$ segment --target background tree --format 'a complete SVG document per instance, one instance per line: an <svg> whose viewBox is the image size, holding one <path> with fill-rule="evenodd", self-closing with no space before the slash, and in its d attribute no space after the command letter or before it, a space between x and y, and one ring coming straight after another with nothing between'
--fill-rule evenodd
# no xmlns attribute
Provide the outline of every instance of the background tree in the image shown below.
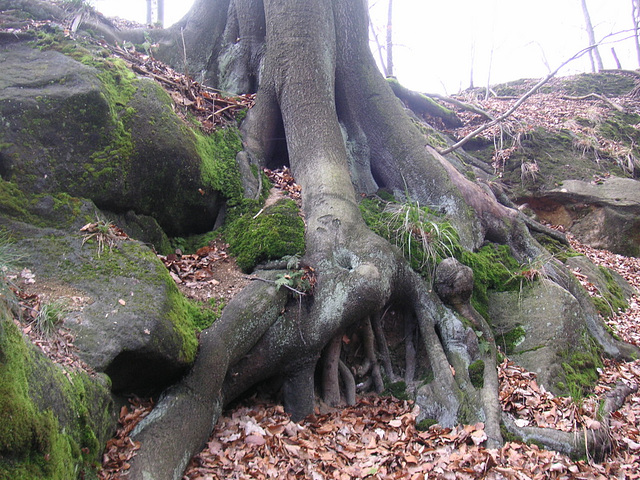
<svg viewBox="0 0 640 480"><path fill-rule="evenodd" d="M260 272L265 281L254 282L230 302L219 321L202 333L199 356L189 374L161 398L153 413L139 425L135 437L142 447L132 461L129 479L179 478L190 456L203 446L224 405L264 379L278 379L285 408L296 421L314 411L316 369L322 372L319 390L328 403L340 400L340 339L346 330L357 326L379 332L379 318L389 307L401 311L406 333L416 331L421 353L434 378L422 389L421 409L443 425L484 420L490 447L502 444L495 343L489 324L468 303L473 281L471 270L452 258L440 264L433 283L413 270L399 250L367 227L357 201L385 190L406 203L398 209L427 204L438 219L453 226L459 248L470 253L486 242L507 246L518 262L542 262L548 278L572 293L580 306L580 321L607 353L617 358L631 355L635 350L611 338L579 283L531 237L518 212L497 202L488 185L476 185L455 168L456 157L445 158L436 152L379 72L369 49L366 2L359 0L197 0L189 14L171 30L155 33L162 45L158 55L178 65L185 65L213 86L235 92L257 92L256 101L242 125L244 150L237 155L241 171L289 164L302 190L302 210L306 223L306 251L301 264L313 268L317 281L313 294L298 300L274 285L275 272ZM474 386L468 376L469 361L480 360L484 363L482 386ZM259 190L259 181L250 174L244 177L246 196L255 197ZM485 341L480 349L478 335ZM462 318L474 327L465 327Z"/></svg>
<svg viewBox="0 0 640 480"><path fill-rule="evenodd" d="M638 64L640 67L640 0L631 0L632 6L632 17L634 28L634 42L636 50Z"/></svg>
<svg viewBox="0 0 640 480"><path fill-rule="evenodd" d="M597 44L595 37L594 31L586 0L580 0L585 22L585 26L589 42L589 46L595 46L589 53L592 68L592 72L600 72L603 68L603 63L598 49Z"/></svg>

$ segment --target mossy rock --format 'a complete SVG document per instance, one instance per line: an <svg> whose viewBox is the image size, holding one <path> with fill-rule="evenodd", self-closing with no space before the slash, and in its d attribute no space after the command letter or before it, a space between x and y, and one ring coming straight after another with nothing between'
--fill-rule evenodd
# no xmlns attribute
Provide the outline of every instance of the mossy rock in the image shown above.
<svg viewBox="0 0 640 480"><path fill-rule="evenodd" d="M74 309L67 314L64 323L75 335L75 344L79 349L81 358L97 371L108 373L112 378L114 390L146 394L163 388L183 374L196 357L197 345L195 320L201 316L197 308L181 295L166 268L148 247L134 240L120 241L113 249L106 248L100 254L95 239L84 239L79 229L87 219L76 218L75 225L68 229L50 227L51 221L36 216L39 196L21 194L26 208L16 213L17 219L5 214L0 216L0 226L11 233L14 242L9 248L20 257L19 266L29 268L35 273L37 281L80 299L82 306ZM103 215L91 202L83 201L78 209L92 221ZM57 217L61 225L68 225L69 221L62 217ZM36 217L36 225L24 221ZM0 187L6 186L7 182L0 182Z"/></svg>
<svg viewBox="0 0 640 480"><path fill-rule="evenodd" d="M235 255L239 266L246 271L250 271L261 261L276 259L289 255L300 255L304 253L304 223L299 214L299 210L294 201L285 198L268 207L258 215L252 212L247 213L234 221L225 228L225 238L229 242L231 254Z"/></svg>
<svg viewBox="0 0 640 480"><path fill-rule="evenodd" d="M0 116L5 119L0 125L0 174L26 190L36 193L66 192L74 196L92 199L100 208L118 212L134 211L138 214L153 216L168 234L177 235L211 230L227 199L202 174L204 161L215 164L219 158L203 158L196 133L172 110L172 100L156 82L136 77L121 60L109 57L95 47L85 46L65 38L62 34L52 33L52 39L40 39L36 43L37 48L20 42L8 45L0 54L4 67L0 73Z"/></svg>
<svg viewBox="0 0 640 480"><path fill-rule="evenodd" d="M538 375L538 381L551 391L558 392L557 383L562 380L564 374L561 357L567 345L578 345L581 341L582 319L581 310L577 300L566 290L547 279L541 279L531 283L524 282L520 290L503 292L489 292L489 304L488 311L497 346L517 364Z"/></svg>
<svg viewBox="0 0 640 480"><path fill-rule="evenodd" d="M487 244L475 252L462 251L460 255L460 261L472 269L474 277L474 284L471 302L475 309L486 318L489 318L488 308L490 291L513 291L519 289L521 277L517 275L522 269L520 265L512 255L507 245Z"/></svg>
<svg viewBox="0 0 640 480"><path fill-rule="evenodd" d="M600 295L591 298L600 314L606 318L626 309L629 307L628 300L636 293L634 288L626 282L626 280L616 272L605 267L594 265L587 257L581 256L568 258L566 263L570 268L579 270L581 274L586 275L588 279L597 289Z"/></svg>
<svg viewBox="0 0 640 480"><path fill-rule="evenodd" d="M561 380L557 383L556 387L561 393L570 395L577 403L586 395L591 392L599 378L599 372L603 368L602 355L602 350L591 336L586 332L582 332L582 337L579 341L560 353L562 368Z"/></svg>
<svg viewBox="0 0 640 480"><path fill-rule="evenodd" d="M95 475L105 443L115 429L117 418L107 381L102 377L75 372L64 372L63 367L52 363L41 351L26 340L13 322L11 311L3 300L0 304L0 350L2 354L0 361L0 414L3 420L0 425L0 478L21 480L50 479L67 480L85 478Z"/></svg>

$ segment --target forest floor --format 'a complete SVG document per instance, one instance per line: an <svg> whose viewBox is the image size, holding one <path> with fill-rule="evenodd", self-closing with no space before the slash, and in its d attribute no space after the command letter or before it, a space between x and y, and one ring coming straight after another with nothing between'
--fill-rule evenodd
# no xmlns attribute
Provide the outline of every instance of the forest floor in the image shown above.
<svg viewBox="0 0 640 480"><path fill-rule="evenodd" d="M435 425L422 432L415 427L419 408L412 402L391 397L366 394L359 397L356 405L337 409L317 408L315 414L298 423L291 422L281 405L254 396L235 405L222 414L205 448L192 459L182 480L244 479L406 479L569 479L640 479L640 393L629 395L623 406L612 414L610 432L613 448L602 463L596 463L585 454L579 461L528 443L508 442L500 449L489 449L482 446L486 438L483 424L463 425L450 429ZM518 425L554 428L585 436L589 429L599 429L598 409L604 396L620 382L640 386L640 360L623 364L606 359L599 380L592 393L576 402L567 397L556 397L536 383L536 374L522 370L506 358L499 367L500 397L503 409L513 415ZM139 447L127 437L135 425L152 409L152 403L134 399L132 405L121 410L121 427L116 437L108 444L101 479L126 478L127 461ZM640 293L640 259L625 257L585 246L571 238L573 249L587 256L595 263L615 269ZM620 338L640 346L640 296L634 295L628 309L611 318L608 323Z"/></svg>

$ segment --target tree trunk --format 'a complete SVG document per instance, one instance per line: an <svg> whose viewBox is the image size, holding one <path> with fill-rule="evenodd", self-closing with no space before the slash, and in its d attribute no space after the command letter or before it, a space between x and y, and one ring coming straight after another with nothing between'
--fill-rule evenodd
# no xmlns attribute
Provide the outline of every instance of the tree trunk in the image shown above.
<svg viewBox="0 0 640 480"><path fill-rule="evenodd" d="M388 0L387 24L386 29L386 52L387 56L386 67L386 76L394 76L393 49L393 0Z"/></svg>
<svg viewBox="0 0 640 480"><path fill-rule="evenodd" d="M603 63L598 49L596 45L595 35L587 5L586 0L580 0L583 13L585 21L585 26L587 33L589 42L589 46L593 46L593 48L590 52L590 56L593 60L592 61L592 69L594 73L598 72L603 70Z"/></svg>
<svg viewBox="0 0 640 480"><path fill-rule="evenodd" d="M494 344L485 356L485 385L480 391L471 385L466 369L478 348L477 341L452 310L441 301L427 281L412 270L400 251L366 227L359 209L358 198L383 188L437 210L456 227L462 246L471 250L488 241L509 245L515 257L523 261L545 255L516 212L498 203L489 190L470 182L429 145L377 69L368 45L366 4L361 0L236 0L197 0L182 26L190 65L204 65L203 77L231 83L248 91L257 87L256 103L242 125L245 150L238 155L239 163L273 167L287 161L302 189L302 209L306 223L306 252L302 262L313 267L318 280L312 297L287 303L286 294L265 282L254 282L228 304L221 319L202 334L200 353L189 375L161 399L153 413L141 423L134 437L142 446L131 462L130 480L179 479L188 459L203 445L223 405L264 379L280 378L284 405L296 421L313 412L316 363L325 349L339 333L374 318L391 307L415 319L420 346L434 379L421 389L421 410L447 427L461 420L486 421L492 445L500 443ZM335 352L323 382L336 387L341 369L348 385L347 400L351 401L354 384ZM605 335L593 309L586 307L585 326L601 335L612 355L621 354L617 343ZM288 158L278 158L273 142L283 127ZM183 47L176 39L173 47L166 42L165 55ZM556 277L570 288L576 287L559 272ZM171 31L162 34L165 42L172 37ZM388 375L393 369L384 362ZM216 15L206 9L217 7ZM261 273L273 279L273 272Z"/></svg>
<svg viewBox="0 0 640 480"><path fill-rule="evenodd" d="M640 66L640 0L632 0L632 17L634 28L634 40L637 58L638 66Z"/></svg>

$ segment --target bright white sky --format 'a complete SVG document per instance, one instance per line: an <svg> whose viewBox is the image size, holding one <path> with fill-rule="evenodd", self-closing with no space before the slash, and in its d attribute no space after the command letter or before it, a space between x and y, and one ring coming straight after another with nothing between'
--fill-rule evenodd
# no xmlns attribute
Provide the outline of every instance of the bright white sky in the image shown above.
<svg viewBox="0 0 640 480"><path fill-rule="evenodd" d="M490 71L492 84L523 78L541 78L550 72L545 63L553 70L588 44L580 0L394 0L394 17L393 21L395 73L399 81L408 87L419 91L451 94L467 88L470 82L472 50L475 49L474 72L474 86L485 86ZM632 28L631 0L587 0L597 41L611 33ZM106 16L117 16L144 23L146 19L146 0L92 0L92 4ZM633 42L627 41L602 45L600 51L605 68L617 68L610 47L615 49L624 69L638 69L638 63ZM169 25L179 20L189 9L194 0L165 0L165 24ZM379 27L381 41L384 41L387 0L370 0L372 19ZM564 68L559 74L572 74L590 70L589 57L585 56ZM629 37L633 32L628 32L616 38Z"/></svg>

